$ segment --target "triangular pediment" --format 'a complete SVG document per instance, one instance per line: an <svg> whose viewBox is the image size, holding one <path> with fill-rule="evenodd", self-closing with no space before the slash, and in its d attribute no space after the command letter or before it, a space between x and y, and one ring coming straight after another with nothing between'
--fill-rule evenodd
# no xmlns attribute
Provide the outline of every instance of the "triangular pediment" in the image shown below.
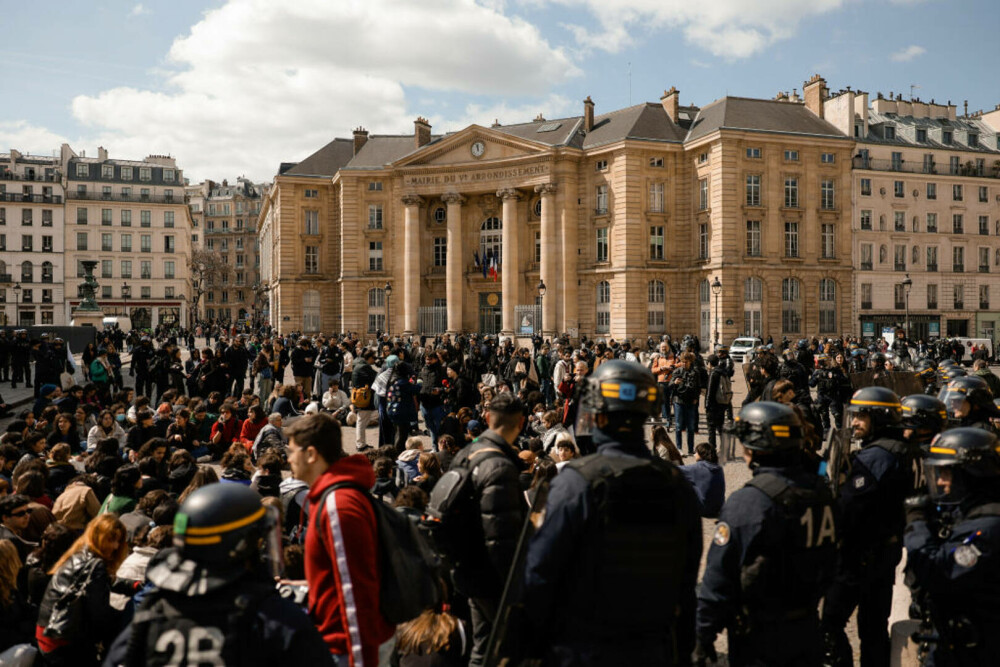
<svg viewBox="0 0 1000 667"><path fill-rule="evenodd" d="M391 167L423 166L456 164L475 164L497 160L537 155L548 150L550 146L499 132L476 125L472 125L464 129L425 146L393 163Z"/></svg>

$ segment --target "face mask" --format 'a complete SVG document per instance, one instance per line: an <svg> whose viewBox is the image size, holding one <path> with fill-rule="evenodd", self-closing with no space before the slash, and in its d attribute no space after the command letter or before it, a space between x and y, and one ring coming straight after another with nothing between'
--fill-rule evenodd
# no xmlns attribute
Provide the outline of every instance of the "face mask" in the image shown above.
<svg viewBox="0 0 1000 667"><path fill-rule="evenodd" d="M116 421L119 422L124 422L126 418L126 414L119 414L115 416Z"/></svg>

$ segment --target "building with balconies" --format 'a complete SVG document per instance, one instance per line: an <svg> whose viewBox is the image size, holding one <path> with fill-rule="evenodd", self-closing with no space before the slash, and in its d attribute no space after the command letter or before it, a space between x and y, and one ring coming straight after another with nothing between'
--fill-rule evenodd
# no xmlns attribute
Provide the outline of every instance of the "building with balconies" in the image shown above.
<svg viewBox="0 0 1000 667"><path fill-rule="evenodd" d="M13 149L8 153L0 153L0 326L65 325L67 321L64 303L64 190L61 164L58 158L23 154Z"/></svg>

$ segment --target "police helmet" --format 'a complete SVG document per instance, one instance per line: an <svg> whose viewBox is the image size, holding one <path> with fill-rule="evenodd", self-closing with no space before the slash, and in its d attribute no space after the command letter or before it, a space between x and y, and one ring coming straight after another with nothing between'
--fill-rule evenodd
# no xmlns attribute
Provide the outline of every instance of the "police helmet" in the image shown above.
<svg viewBox="0 0 1000 667"><path fill-rule="evenodd" d="M928 454L924 461L924 469L930 496L940 505L959 505L981 488L995 486L1000 473L1000 441L993 433L977 428L955 428L940 434L932 441Z"/></svg>
<svg viewBox="0 0 1000 667"><path fill-rule="evenodd" d="M918 430L928 430L938 434L943 430L947 422L947 411L944 403L933 396L918 393L906 396L901 401L902 418L901 427Z"/></svg>
<svg viewBox="0 0 1000 667"><path fill-rule="evenodd" d="M955 410L960 407L963 401L968 400L971 406L992 412L993 404L993 397L985 380L977 376L966 376L953 379L940 392L939 398L944 403L949 414L954 414Z"/></svg>
<svg viewBox="0 0 1000 667"><path fill-rule="evenodd" d="M958 365L951 365L949 366L939 367L938 373L939 379L941 382L946 384L952 380L962 377L966 377L967 373L964 368Z"/></svg>
<svg viewBox="0 0 1000 667"><path fill-rule="evenodd" d="M179 508L174 525L175 544L185 558L207 565L226 565L232 561L250 557L258 553L260 540L273 525L266 507L262 505L260 495L243 485L217 483L207 485L192 493Z"/></svg>
<svg viewBox="0 0 1000 667"><path fill-rule="evenodd" d="M728 354L730 350L728 346L720 344L715 346L715 352L718 356L718 354Z"/></svg>
<svg viewBox="0 0 1000 667"><path fill-rule="evenodd" d="M626 412L652 416L656 416L658 409L658 386L655 378L650 371L639 363L616 359L602 363L587 380L583 401L583 406L586 411L596 414L605 414Z"/></svg>
<svg viewBox="0 0 1000 667"><path fill-rule="evenodd" d="M925 358L919 361L916 368L916 374L923 380L927 382L933 381L936 375L937 369L933 361Z"/></svg>
<svg viewBox="0 0 1000 667"><path fill-rule="evenodd" d="M748 404L741 409L731 428L732 433L737 436L746 449L764 452L775 452L801 448L803 435L802 423L798 415L791 407L775 402L762 401Z"/></svg>
<svg viewBox="0 0 1000 667"><path fill-rule="evenodd" d="M808 347L808 341L805 339L800 339L799 341L798 339L796 346L798 350L806 350Z"/></svg>
<svg viewBox="0 0 1000 667"><path fill-rule="evenodd" d="M948 367L957 365L953 358L948 357L944 359L939 362L939 367Z"/></svg>
<svg viewBox="0 0 1000 667"><path fill-rule="evenodd" d="M902 416L902 412L899 397L890 389L878 386L869 386L857 390L852 397L848 409L849 413L865 413L871 416L873 428L899 426Z"/></svg>
<svg viewBox="0 0 1000 667"><path fill-rule="evenodd" d="M876 353L871 356L871 363L872 367L877 368L882 367L886 364L887 359L885 355L879 352Z"/></svg>

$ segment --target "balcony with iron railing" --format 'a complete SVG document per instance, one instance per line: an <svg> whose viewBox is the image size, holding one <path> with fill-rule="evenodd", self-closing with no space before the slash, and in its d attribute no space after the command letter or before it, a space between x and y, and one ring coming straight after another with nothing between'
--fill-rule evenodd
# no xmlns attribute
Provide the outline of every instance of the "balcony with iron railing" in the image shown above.
<svg viewBox="0 0 1000 667"><path fill-rule="evenodd" d="M936 272L938 271L938 267L937 263L928 263L927 266L927 271L930 272Z"/></svg>
<svg viewBox="0 0 1000 667"><path fill-rule="evenodd" d="M92 192L83 192L69 190L66 195L67 200L78 200L112 202L117 201L121 202L142 203L184 204L184 197L169 197L162 195L125 194L121 193L116 194Z"/></svg>
<svg viewBox="0 0 1000 667"><path fill-rule="evenodd" d="M0 180L5 180L37 182L56 182L60 180L61 176L60 172L55 172L47 176L43 173L36 172L32 174L12 172L8 170L5 170L0 173Z"/></svg>
<svg viewBox="0 0 1000 667"><path fill-rule="evenodd" d="M928 163L913 161L878 158L866 158L862 156L854 156L853 161L853 168L858 169L904 173L909 173L935 175L944 175L967 176L1000 179L1000 160L996 160L990 165L984 164L981 170L977 165L968 162L958 165L956 169L952 169L950 165L939 165L933 162Z"/></svg>
<svg viewBox="0 0 1000 667"><path fill-rule="evenodd" d="M23 203L63 204L63 195L27 194L10 192L0 193L0 201L8 202Z"/></svg>
<svg viewBox="0 0 1000 667"><path fill-rule="evenodd" d="M989 273L989 265L987 264L980 264L978 269L979 273Z"/></svg>

